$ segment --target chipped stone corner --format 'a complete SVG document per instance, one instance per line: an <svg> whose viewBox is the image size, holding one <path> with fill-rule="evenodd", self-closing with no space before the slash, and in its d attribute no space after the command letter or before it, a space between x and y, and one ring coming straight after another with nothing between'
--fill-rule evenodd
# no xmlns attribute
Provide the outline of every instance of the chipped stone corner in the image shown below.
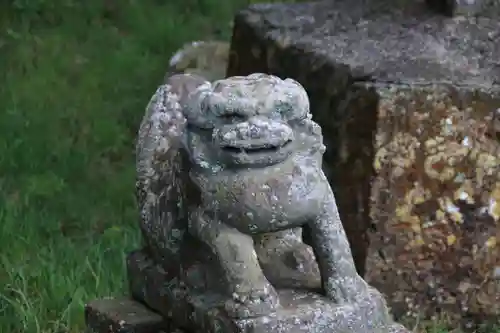
<svg viewBox="0 0 500 333"><path fill-rule="evenodd" d="M438 13L443 14L449 16L478 16L491 15L498 14L500 9L500 0L426 0L427 6Z"/></svg>
<svg viewBox="0 0 500 333"><path fill-rule="evenodd" d="M229 43L224 41L210 40L204 41L194 41L184 45L171 56L165 80L172 75L184 73L189 74L195 74L203 77L212 82L226 77L226 71L229 55Z"/></svg>

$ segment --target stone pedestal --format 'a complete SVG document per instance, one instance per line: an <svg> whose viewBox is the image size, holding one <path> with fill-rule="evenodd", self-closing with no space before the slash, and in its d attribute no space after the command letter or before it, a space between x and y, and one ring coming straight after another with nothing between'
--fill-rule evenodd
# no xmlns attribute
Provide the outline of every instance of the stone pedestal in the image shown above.
<svg viewBox="0 0 500 333"><path fill-rule="evenodd" d="M360 299L355 305L337 306L332 304L329 300L317 293L290 289L279 289L281 307L276 313L254 318L238 319L228 317L223 310L223 301L217 293L187 296L183 291L183 286L176 281L168 279L168 274L156 265L141 251L135 251L128 256L127 267L132 298L102 299L89 302L84 310L88 333L267 333L271 332L286 333L384 332L393 333L409 333L404 327L392 321L386 310L384 300L376 290L365 299ZM173 318L182 328L174 327L171 322ZM391 326L384 326L389 322Z"/></svg>
<svg viewBox="0 0 500 333"><path fill-rule="evenodd" d="M406 329L399 324L393 323L385 308L385 302L378 292L374 290L365 300L361 299L355 305L339 306L332 304L329 300L317 293L290 289L278 289L281 305L277 312L256 318L238 319L229 317L224 311L224 299L217 293L187 294L181 283L177 280L169 280L167 273L157 266L140 250L131 254L128 258L127 264L131 291L134 298L148 305L165 318L172 318L188 332L219 333L303 333L350 332L374 332L409 333ZM392 323L390 328L383 326L388 322Z"/></svg>
<svg viewBox="0 0 500 333"><path fill-rule="evenodd" d="M430 317L444 314L453 320L497 318L500 313L500 253L498 246L500 207L500 114L500 75L498 39L500 24L497 19L464 17L448 18L435 14L423 3L400 1L330 0L318 3L255 5L239 13L235 20L228 76L261 72L297 79L308 91L314 120L322 127L327 151L324 158L326 171L336 195L344 227L348 234L358 271L364 275L368 282L386 294L394 314Z"/></svg>
<svg viewBox="0 0 500 333"><path fill-rule="evenodd" d="M87 325L87 333L94 333L174 333L175 331L169 329L169 325L163 320L162 316L150 310L140 303L130 299L125 298L119 299L110 298L106 299L95 300L87 304L85 308L85 318Z"/></svg>

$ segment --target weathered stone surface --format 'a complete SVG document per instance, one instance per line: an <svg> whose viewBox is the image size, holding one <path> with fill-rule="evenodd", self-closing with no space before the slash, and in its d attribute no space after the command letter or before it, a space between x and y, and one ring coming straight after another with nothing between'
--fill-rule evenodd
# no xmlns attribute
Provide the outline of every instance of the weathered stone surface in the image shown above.
<svg viewBox="0 0 500 333"><path fill-rule="evenodd" d="M257 71L295 79L307 89L314 119L323 128L327 149L324 160L327 175L333 187L359 272L389 296L390 307L399 314L416 313L421 316L443 312L452 317L499 315L500 293L497 279L500 263L500 256L496 241L500 234L498 223L499 163L498 120L492 119L499 108L500 44L491 42L500 32L500 23L495 19L451 18L435 16L425 5L410 1L403 2L347 0L287 5L255 5L236 16L228 75L244 75Z"/></svg>
<svg viewBox="0 0 500 333"><path fill-rule="evenodd" d="M132 254L128 259L129 275L133 296L159 312L176 326L189 331L214 332L308 332L385 333L406 330L392 321L382 295L366 283L357 273L344 230L337 210L335 198L322 169L323 146L321 129L310 117L308 95L296 81L263 74L253 74L245 77L240 76L209 83L194 75L180 75L169 78L167 84L160 86L149 103L140 128L137 146L137 189L145 247L143 251ZM302 227L308 227L311 246L302 243Z"/></svg>
<svg viewBox="0 0 500 333"><path fill-rule="evenodd" d="M453 82L459 84L472 84L489 85L499 82L500 68L497 58L500 49L500 45L494 42L500 33L500 21L487 18L449 18L438 16L428 10L422 3L410 1L396 1L335 0L310 3L292 4L254 5L236 15L228 75L240 72L250 73L267 71L289 73L305 82L314 80L316 89L343 91L351 81L372 80L396 83L401 82Z"/></svg>
<svg viewBox="0 0 500 333"><path fill-rule="evenodd" d="M482 15L493 16L500 14L500 0L426 0L429 7L439 13L444 14L450 16L457 16L461 15L470 16Z"/></svg>
<svg viewBox="0 0 500 333"><path fill-rule="evenodd" d="M128 299L116 299L110 298L92 301L85 306L85 318L87 325L87 332L92 333L175 333L175 330L170 330L167 324L160 315L148 309L143 305L132 300Z"/></svg>

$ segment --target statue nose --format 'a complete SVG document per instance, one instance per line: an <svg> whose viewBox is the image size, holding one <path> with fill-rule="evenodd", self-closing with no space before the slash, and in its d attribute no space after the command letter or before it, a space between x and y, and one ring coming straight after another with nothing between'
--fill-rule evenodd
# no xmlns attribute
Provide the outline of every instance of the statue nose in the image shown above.
<svg viewBox="0 0 500 333"><path fill-rule="evenodd" d="M256 116L252 116L247 119L248 124L251 125L268 129L269 130L273 130L271 129L285 125L286 125L286 122L284 122L278 119L276 119L261 115L254 115Z"/></svg>
<svg viewBox="0 0 500 333"><path fill-rule="evenodd" d="M271 133L282 128L285 124L279 121L273 120L263 116L252 116L245 122L240 124L241 130L248 133L249 139L258 139Z"/></svg>
<svg viewBox="0 0 500 333"><path fill-rule="evenodd" d="M292 136L292 131L288 124L278 120L271 119L267 117L263 116L254 116L249 118L243 131L247 134L247 139L252 140L268 140L272 141L280 137L285 141L290 140Z"/></svg>

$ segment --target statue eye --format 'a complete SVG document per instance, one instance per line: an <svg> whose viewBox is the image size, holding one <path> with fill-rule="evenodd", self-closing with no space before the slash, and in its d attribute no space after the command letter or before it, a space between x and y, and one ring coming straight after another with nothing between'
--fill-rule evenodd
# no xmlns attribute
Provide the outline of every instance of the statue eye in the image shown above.
<svg viewBox="0 0 500 333"><path fill-rule="evenodd" d="M196 132L197 131L201 131L203 132L208 131L212 131L214 127L215 127L213 123L209 121L204 121L202 122L188 122L188 124L187 125L189 129Z"/></svg>
<svg viewBox="0 0 500 333"><path fill-rule="evenodd" d="M223 114L219 116L220 118L225 119L240 118L244 118L240 115L235 113L225 113L227 114Z"/></svg>
<svg viewBox="0 0 500 333"><path fill-rule="evenodd" d="M293 119L302 118L306 115L301 114L299 109L295 108L293 104L292 103L280 101L275 104L275 108L283 118L288 119Z"/></svg>
<svg viewBox="0 0 500 333"><path fill-rule="evenodd" d="M289 115L287 114L293 113L293 108L291 104L290 106L290 103L279 101L275 103L275 109L280 113L284 115Z"/></svg>
<svg viewBox="0 0 500 333"><path fill-rule="evenodd" d="M246 118L242 115L238 113L225 113L220 115L217 117L225 122L244 121Z"/></svg>

